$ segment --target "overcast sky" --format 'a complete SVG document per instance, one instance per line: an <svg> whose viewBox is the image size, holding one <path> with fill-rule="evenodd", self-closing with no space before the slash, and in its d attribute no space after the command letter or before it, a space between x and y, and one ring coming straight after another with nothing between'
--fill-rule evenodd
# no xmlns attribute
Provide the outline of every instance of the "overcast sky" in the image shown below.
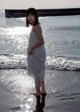
<svg viewBox="0 0 80 112"><path fill-rule="evenodd" d="M33 7L37 9L48 9L51 8L49 9L60 8L80 8L80 0L0 0L0 9L26 9L30 7Z"/></svg>

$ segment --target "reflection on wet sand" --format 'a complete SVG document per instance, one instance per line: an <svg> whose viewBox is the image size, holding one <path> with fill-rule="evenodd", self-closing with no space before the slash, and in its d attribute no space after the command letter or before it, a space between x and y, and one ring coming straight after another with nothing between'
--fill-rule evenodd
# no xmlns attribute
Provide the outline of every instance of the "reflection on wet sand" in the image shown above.
<svg viewBox="0 0 80 112"><path fill-rule="evenodd" d="M46 98L46 94L43 94L41 93L41 95L40 96L36 96L36 106L35 106L35 110L32 110L32 112L44 112L43 108L44 109L45 106L45 98ZM26 107L26 105L23 105L23 106L14 107L10 109L10 112L14 112L14 111L16 112L17 111L21 110L21 112L23 112L23 111L26 112L27 109L27 112L31 112L31 110L28 110L28 108ZM26 107L26 108L25 108Z"/></svg>

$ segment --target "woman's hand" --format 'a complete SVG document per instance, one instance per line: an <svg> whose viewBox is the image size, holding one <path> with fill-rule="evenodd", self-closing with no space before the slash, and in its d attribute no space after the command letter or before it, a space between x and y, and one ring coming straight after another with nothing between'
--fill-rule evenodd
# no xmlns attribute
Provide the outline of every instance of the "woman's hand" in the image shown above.
<svg viewBox="0 0 80 112"><path fill-rule="evenodd" d="M31 48L28 53L30 55L34 54L33 53L33 48Z"/></svg>

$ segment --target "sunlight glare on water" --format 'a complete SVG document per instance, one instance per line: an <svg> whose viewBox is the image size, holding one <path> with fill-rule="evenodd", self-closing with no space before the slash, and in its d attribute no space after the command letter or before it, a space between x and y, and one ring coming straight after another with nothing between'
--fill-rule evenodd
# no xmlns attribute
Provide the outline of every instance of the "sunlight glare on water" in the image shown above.
<svg viewBox="0 0 80 112"><path fill-rule="evenodd" d="M30 93L34 88L34 82L33 78L29 77L26 72L25 70L12 70L6 71L6 74L4 69L2 72L3 75L0 77L0 83L4 83L2 84L5 85L7 89L8 90L9 90L15 93L16 97L21 99L22 100L25 98L23 97L27 98L27 95L31 94Z"/></svg>
<svg viewBox="0 0 80 112"><path fill-rule="evenodd" d="M6 29L7 33L7 34L11 35L12 34L18 35L25 34L29 34L30 32L30 28L24 27L13 27L15 28L10 28Z"/></svg>
<svg viewBox="0 0 80 112"><path fill-rule="evenodd" d="M4 46L7 46L7 50L11 49L10 52L10 53L14 50L12 50L13 48L16 52L16 49L19 49L18 53L20 51L21 52L25 52L26 51L26 46L27 48L29 34L31 30L31 27L27 28L28 27L11 27L7 28L0 28L0 34L2 35L1 39L2 38L1 42L2 40L1 44L2 46L2 42ZM8 49L8 46L12 46L10 47ZM25 48L25 51L24 50Z"/></svg>

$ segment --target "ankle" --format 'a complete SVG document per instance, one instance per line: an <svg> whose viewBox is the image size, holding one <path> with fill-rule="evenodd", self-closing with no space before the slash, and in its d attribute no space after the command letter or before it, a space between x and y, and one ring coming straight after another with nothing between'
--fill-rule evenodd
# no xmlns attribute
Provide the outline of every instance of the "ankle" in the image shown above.
<svg viewBox="0 0 80 112"><path fill-rule="evenodd" d="M45 95L46 91L45 90L41 90L40 93L44 93Z"/></svg>

